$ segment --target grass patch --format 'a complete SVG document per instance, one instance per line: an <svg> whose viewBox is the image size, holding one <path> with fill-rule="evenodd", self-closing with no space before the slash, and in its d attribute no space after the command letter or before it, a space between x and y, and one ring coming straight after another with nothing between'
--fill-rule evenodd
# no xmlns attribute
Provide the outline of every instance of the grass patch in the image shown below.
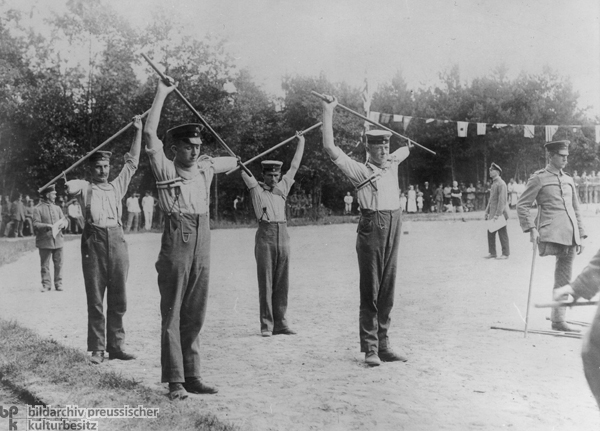
<svg viewBox="0 0 600 431"><path fill-rule="evenodd" d="M35 236L19 238L0 238L0 266L16 261L22 256L27 253L37 249L35 245ZM66 235L64 238L65 241L80 240L80 235Z"/></svg>
<svg viewBox="0 0 600 431"><path fill-rule="evenodd" d="M157 419L99 419L99 429L124 430L179 430L236 431L240 428L221 421L213 415L198 412L200 398L189 397L186 401L172 402L164 395L156 392L144 386L137 381L99 366L90 365L86 354L76 349L66 347L51 339L45 339L15 322L0 319L0 379L16 392L29 393L29 400L42 399L35 403L50 403L54 407L77 404L80 408L137 406L142 405L147 408L159 408L159 414Z"/></svg>

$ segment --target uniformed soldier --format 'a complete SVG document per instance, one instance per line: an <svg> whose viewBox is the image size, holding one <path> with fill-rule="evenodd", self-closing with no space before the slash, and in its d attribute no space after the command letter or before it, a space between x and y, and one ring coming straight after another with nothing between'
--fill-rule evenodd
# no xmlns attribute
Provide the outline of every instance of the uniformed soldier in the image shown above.
<svg viewBox="0 0 600 431"><path fill-rule="evenodd" d="M33 209L33 226L36 237L36 246L39 250L41 265L42 292L51 291L52 283L50 269L50 260L51 258L54 266L54 286L57 291L62 291L62 253L64 240L63 231L70 225L64 216L60 207L55 204L57 194L55 188L54 183L40 191L41 199L40 203ZM53 230L56 223L56 231Z"/></svg>
<svg viewBox="0 0 600 431"><path fill-rule="evenodd" d="M570 142L565 139L544 144L549 162L545 168L537 171L530 178L522 195L517 204L518 217L523 231L530 234L531 243L537 243L540 256L556 256L555 278L554 289L569 283L572 275L572 269L575 253L580 254L582 250L582 240L587 237L580 217L579 202L574 181L563 169L566 165L569 153L568 149ZM565 322L566 308L553 308L551 315L552 330L577 332ZM538 209L538 215L536 221L530 211L533 201L537 201Z"/></svg>
<svg viewBox="0 0 600 431"><path fill-rule="evenodd" d="M492 182L489 201L485 211L485 219L497 221L501 217L508 221L507 200L507 186L505 182L501 177L502 169L496 163L492 163L489 169L490 178L492 178ZM496 232L498 232L502 250L502 255L497 259L508 259L510 254L509 241L506 224L495 232L488 231L488 243L489 255L485 258L497 258L496 249Z"/></svg>
<svg viewBox="0 0 600 431"><path fill-rule="evenodd" d="M146 149L157 184L160 208L165 214L165 223L160 252L156 265L161 301L161 348L162 382L169 382L169 398L174 399L184 399L191 393L216 393L217 389L203 383L200 378L200 349L199 334L204 321L208 296L210 257L209 201L211 183L215 174L233 169L237 166L237 158L200 156L201 134L202 128L201 124L186 124L167 130L167 138L175 160L169 160L164 153L163 144L156 134L163 105L167 95L175 89L175 85L168 86L159 81L154 101L145 126L144 133L147 145Z"/></svg>
<svg viewBox="0 0 600 431"><path fill-rule="evenodd" d="M286 319L289 284L289 260L290 248L286 217L286 199L293 184L295 175L300 165L304 150L305 138L299 134L296 151L289 170L281 177L282 162L278 161L268 160L261 162L264 182L258 182L254 177L242 172L242 177L250 192L251 198L258 224L258 228L255 238L255 254L259 292L259 306L261 333L263 337L280 334L287 335L293 335L297 333L290 328Z"/></svg>
<svg viewBox="0 0 600 431"><path fill-rule="evenodd" d="M137 170L141 148L141 133L142 123L140 115L134 118L135 134L129 151L125 156L125 163L120 173L113 181L109 182L111 152L99 150L88 159L92 180L91 184L84 180L71 180L66 183L68 194L76 197L84 213L85 223L81 241L82 265L86 290L88 313L88 350L92 352L91 362L98 365L103 362L105 349L109 354L109 359L132 360L135 356L124 351L125 332L123 325L123 317L126 311L126 283L129 266L129 256L122 225L122 200L126 193L132 177ZM106 291L107 299L106 322L103 310L104 295Z"/></svg>
<svg viewBox="0 0 600 431"><path fill-rule="evenodd" d="M389 150L390 132L377 130L367 132L367 147L368 161L363 164L353 160L334 144L332 121L334 108L338 105L334 97L332 103L323 102L323 146L328 155L357 188L356 195L361 211L356 246L358 257L360 277L360 299L359 330L361 349L365 354L365 362L370 366L380 365L381 361L407 361L404 357L394 352L390 345L388 334L391 319L390 314L393 306L399 243L401 232L400 190L398 183L398 165L409 156L409 148L405 146L390 154Z"/></svg>

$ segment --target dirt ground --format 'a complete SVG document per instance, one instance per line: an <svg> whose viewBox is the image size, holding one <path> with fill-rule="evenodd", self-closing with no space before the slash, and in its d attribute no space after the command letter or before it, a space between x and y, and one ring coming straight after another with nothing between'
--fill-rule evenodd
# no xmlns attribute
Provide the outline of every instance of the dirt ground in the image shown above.
<svg viewBox="0 0 600 431"><path fill-rule="evenodd" d="M408 363L392 363L373 368L364 366L358 338L358 272L354 247L356 224L289 228L292 247L291 281L288 317L298 336L260 337L257 291L253 250L255 229L217 230L212 232L211 283L207 320L201 334L203 379L220 388L218 395L190 397L187 402L249 430L600 430L600 415L585 381L580 358L581 340L494 330L491 326L523 329L532 253L528 235L521 233L513 211L508 225L512 255L505 261L487 260L486 226L483 220L407 222L402 236L396 299L392 317L391 339L394 347L409 357ZM64 344L86 350L86 307L78 240L65 244L64 292L40 293L38 252L31 253L0 269L0 316L17 321ZM159 297L154 266L159 250L160 234L128 234L131 265L128 284L127 349L139 356L132 362L113 361L101 365L137 379L164 394L167 386L160 383ZM554 260L537 256L532 304L551 300ZM585 219L590 235L584 254L575 260L576 275L600 247L600 218L590 209ZM531 308L530 329L550 330L547 310ZM590 323L595 307L577 307L567 314L568 319ZM54 404L76 404L76 400L48 393Z"/></svg>

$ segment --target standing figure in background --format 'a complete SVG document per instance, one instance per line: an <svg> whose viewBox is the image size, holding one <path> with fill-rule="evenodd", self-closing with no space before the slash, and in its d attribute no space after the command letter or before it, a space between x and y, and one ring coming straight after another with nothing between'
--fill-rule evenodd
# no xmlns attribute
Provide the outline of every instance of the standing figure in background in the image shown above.
<svg viewBox="0 0 600 431"><path fill-rule="evenodd" d="M19 193L15 193L13 201L11 205L10 212L10 221L7 227L6 236L13 237L23 237L23 224L25 219L25 215L24 206L22 200L22 195Z"/></svg>
<svg viewBox="0 0 600 431"><path fill-rule="evenodd" d="M433 212L433 191L431 187L429 186L429 182L425 181L427 182L424 182L424 186L422 191L423 195L423 212L429 213L428 212Z"/></svg>
<svg viewBox="0 0 600 431"><path fill-rule="evenodd" d="M434 195L436 207L436 211L441 214L444 210L444 206L443 203L444 199L443 184L440 183L435 191Z"/></svg>
<svg viewBox="0 0 600 431"><path fill-rule="evenodd" d="M126 231L128 232L132 230L134 231L138 231L141 212L141 209L139 203L139 193L135 192L126 201L127 210L128 214Z"/></svg>
<svg viewBox="0 0 600 431"><path fill-rule="evenodd" d="M68 220L64 216L59 206L55 205L56 197L55 185L51 185L40 191L41 201L34 209L33 214L33 221L36 234L36 246L39 250L41 265L42 292L51 291L52 283L50 268L50 260L52 260L54 268L54 286L56 291L62 291L62 270L63 242L64 244L63 232L68 226Z"/></svg>
<svg viewBox="0 0 600 431"><path fill-rule="evenodd" d="M452 187L450 192L452 209L453 212L458 212L462 213L463 211L462 200L462 193L459 187L458 188L458 184L457 180L452 182Z"/></svg>
<svg viewBox="0 0 600 431"><path fill-rule="evenodd" d="M24 226L24 234L26 231L28 236L34 235L33 219L34 203L33 199L27 198L26 204L24 208L25 215Z"/></svg>
<svg viewBox="0 0 600 431"><path fill-rule="evenodd" d="M475 204L474 204L476 197L475 192L476 190L472 183L470 183L466 190L467 194L467 198L466 196L467 201L466 205L467 207L467 211L471 212L475 210Z"/></svg>
<svg viewBox="0 0 600 431"><path fill-rule="evenodd" d="M509 208L511 209L515 209L516 207L517 201L517 197L516 184L514 178L510 178L509 182L507 185L508 200Z"/></svg>
<svg viewBox="0 0 600 431"><path fill-rule="evenodd" d="M144 218L144 229L147 231L151 230L152 226L153 217L154 209L156 205L156 201L149 190L147 190L143 199L142 197L142 207Z"/></svg>
<svg viewBox="0 0 600 431"><path fill-rule="evenodd" d="M344 215L350 215L352 212L352 208L353 198L350 192L347 192L346 196L344 198L345 207L344 211Z"/></svg>
<svg viewBox="0 0 600 431"><path fill-rule="evenodd" d="M508 221L507 200L507 185L501 177L502 170L497 164L492 163L489 169L489 173L492 183L489 202L485 212L485 219L496 221L502 218ZM497 231L500 239L502 254L498 259L508 259L510 254L509 241L506 225L496 231L490 232L488 229L488 241L489 255L485 258L496 258L496 244L495 239Z"/></svg>
<svg viewBox="0 0 600 431"><path fill-rule="evenodd" d="M416 192L413 185L409 185L409 188L407 198L408 199L407 206L407 213L416 213L417 211L416 198Z"/></svg>

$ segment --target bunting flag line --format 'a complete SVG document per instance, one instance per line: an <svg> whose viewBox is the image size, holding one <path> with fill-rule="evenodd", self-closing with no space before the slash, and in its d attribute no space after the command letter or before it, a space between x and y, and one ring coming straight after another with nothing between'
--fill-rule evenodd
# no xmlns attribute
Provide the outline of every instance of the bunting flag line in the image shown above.
<svg viewBox="0 0 600 431"><path fill-rule="evenodd" d="M486 135L488 125L495 129L500 129L506 127L523 127L524 138L534 138L536 128L543 128L545 133L545 140L549 143L559 127L567 127L572 129L573 133L578 133L584 128L594 128L594 139L596 144L600 144L600 125L591 125L587 126L579 125L541 125L519 124L495 123L489 123L460 121L422 117L416 117L397 114L390 114L372 111L367 115L370 120L384 124L392 122L397 123L402 123L403 130L406 130L413 119L422 121L426 124L437 123L441 123L445 124L452 123L457 123L457 133L458 137L467 137L468 127L470 123L476 124L477 136Z"/></svg>

